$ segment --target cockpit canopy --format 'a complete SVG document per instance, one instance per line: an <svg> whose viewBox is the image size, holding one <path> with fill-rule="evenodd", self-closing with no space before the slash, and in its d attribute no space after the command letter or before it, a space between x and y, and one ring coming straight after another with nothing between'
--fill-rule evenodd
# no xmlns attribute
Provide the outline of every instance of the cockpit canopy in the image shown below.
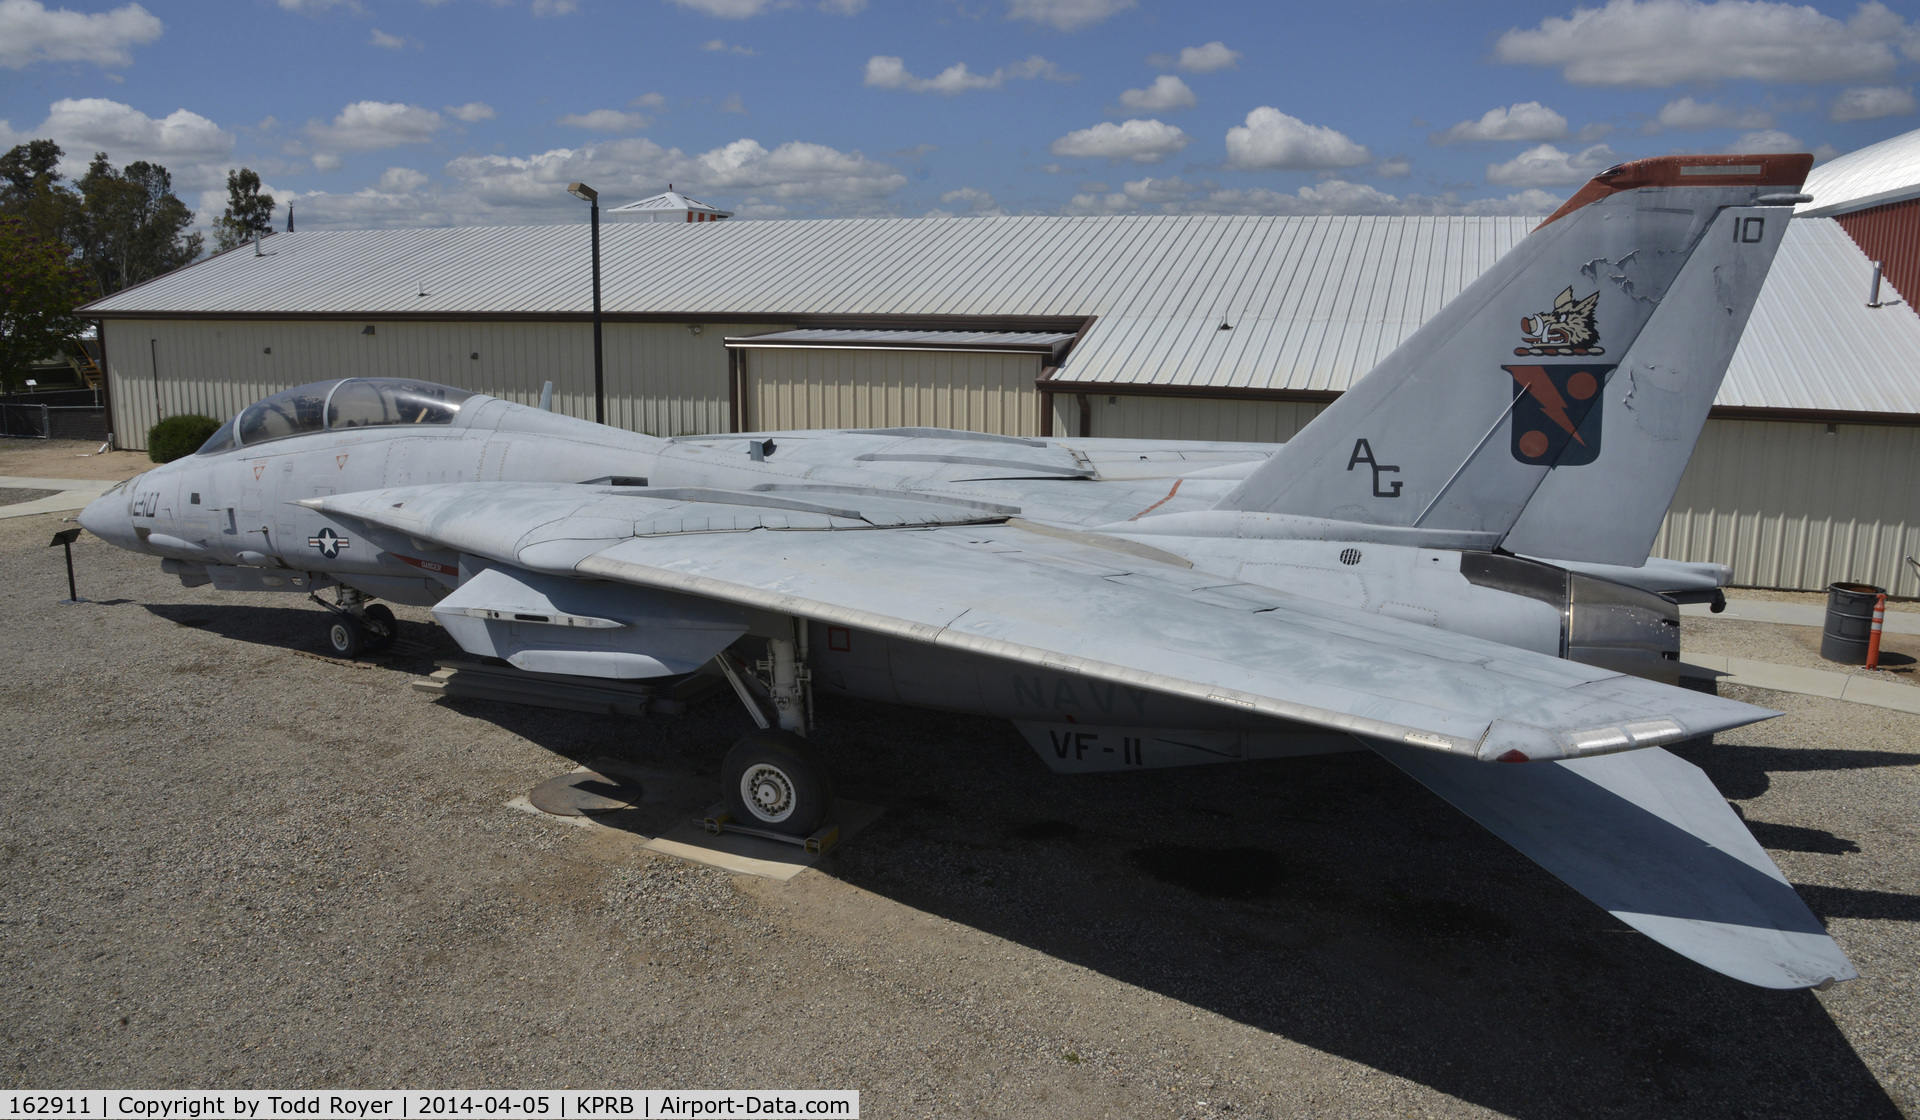
<svg viewBox="0 0 1920 1120"><path fill-rule="evenodd" d="M208 455L268 441L327 430L382 426L451 424L463 402L475 394L468 391L434 383L394 378L353 378L300 385L257 402L223 425L196 453Z"/></svg>

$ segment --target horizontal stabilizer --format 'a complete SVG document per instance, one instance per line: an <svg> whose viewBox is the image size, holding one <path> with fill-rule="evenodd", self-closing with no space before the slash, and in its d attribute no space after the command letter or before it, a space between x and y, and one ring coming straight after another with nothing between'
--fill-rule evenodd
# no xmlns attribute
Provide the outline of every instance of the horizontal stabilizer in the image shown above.
<svg viewBox="0 0 1920 1120"><path fill-rule="evenodd" d="M1575 760L1491 766L1389 743L1369 742L1387 759L1619 919L1676 952L1725 975L1757 986L1782 989L1817 987L1857 977L1855 969L1701 769L1659 748Z"/></svg>

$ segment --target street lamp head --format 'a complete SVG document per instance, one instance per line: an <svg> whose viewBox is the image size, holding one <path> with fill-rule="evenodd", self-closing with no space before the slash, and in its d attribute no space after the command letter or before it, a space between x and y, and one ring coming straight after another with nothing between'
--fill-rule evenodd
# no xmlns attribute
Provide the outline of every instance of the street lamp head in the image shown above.
<svg viewBox="0 0 1920 1120"><path fill-rule="evenodd" d="M592 203L597 202L597 191L582 182L574 182L569 184L567 189L569 193L580 200Z"/></svg>

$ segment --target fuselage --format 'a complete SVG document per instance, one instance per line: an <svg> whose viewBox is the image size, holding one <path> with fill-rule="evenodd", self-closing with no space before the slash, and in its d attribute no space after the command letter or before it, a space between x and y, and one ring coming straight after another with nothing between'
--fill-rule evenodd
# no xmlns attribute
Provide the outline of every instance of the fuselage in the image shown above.
<svg viewBox="0 0 1920 1120"><path fill-rule="evenodd" d="M1148 554L1216 576L1656 678L1672 671L1678 613L1649 592L1518 558L1386 539L1330 539L1327 525L1213 510L1213 504L1273 450L1266 445L1024 439L928 429L798 432L661 439L424 383L349 380L292 390L246 409L199 453L145 472L87 507L80 520L90 531L122 547L161 557L185 582L232 590L308 592L338 582L369 598L432 607L480 569L471 558L428 541L366 527L311 507L312 498L406 487L552 482L639 496L692 488L754 493L793 484L926 495L1010 511L1027 523L1104 542L1123 554ZM876 635L838 632L816 625L809 637L815 687L893 702L982 713L1051 726L1249 731L1254 725L1217 707L1104 686ZM339 405L342 393L372 401L356 413Z"/></svg>

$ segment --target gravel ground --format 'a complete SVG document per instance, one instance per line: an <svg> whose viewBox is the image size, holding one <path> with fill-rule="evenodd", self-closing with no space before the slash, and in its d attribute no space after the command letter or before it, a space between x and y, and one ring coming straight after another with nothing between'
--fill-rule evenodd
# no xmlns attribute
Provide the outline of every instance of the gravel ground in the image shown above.
<svg viewBox="0 0 1920 1120"><path fill-rule="evenodd" d="M54 496L61 492L55 490L0 487L0 507Z"/></svg>
<svg viewBox="0 0 1920 1120"><path fill-rule="evenodd" d="M97 442L61 440L13 440L0 440L0 476L75 479L121 480L154 467L146 452L111 451L101 453Z"/></svg>
<svg viewBox="0 0 1920 1120"><path fill-rule="evenodd" d="M1715 616L1682 616L1682 656L1694 653L1722 655L1833 672L1867 676L1875 680L1917 685L1915 668L1920 664L1920 636L1882 631L1881 668L1876 670L1829 661L1820 656L1821 628L1734 621Z"/></svg>
<svg viewBox="0 0 1920 1120"><path fill-rule="evenodd" d="M1051 776L1005 723L829 700L820 736L845 795L888 806L881 821L789 884L731 876L640 851L636 834L568 826L505 807L540 782L600 754L707 777L746 718L722 700L644 723L428 697L406 686L451 649L419 610L400 609L414 652L382 665L319 659L321 611L299 599L185 589L144 560L85 537L74 549L85 605L68 607L51 516L0 521L0 603L16 666L0 679L11 731L0 739L0 1084L26 1086L771 1086L860 1088L868 1117L1401 1117L1890 1116L1919 1114L1920 717L1805 697L1739 691L1787 716L1678 751L1712 774L1858 965L1863 978L1825 993L1759 991L1709 973L1628 930L1370 754L1068 779Z"/></svg>

